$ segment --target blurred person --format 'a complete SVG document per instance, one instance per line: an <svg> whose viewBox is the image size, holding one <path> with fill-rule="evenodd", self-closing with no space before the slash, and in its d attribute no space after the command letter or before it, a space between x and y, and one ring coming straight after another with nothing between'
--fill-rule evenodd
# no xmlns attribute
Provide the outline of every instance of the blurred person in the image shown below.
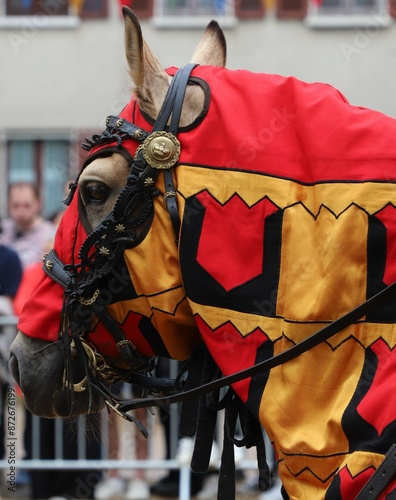
<svg viewBox="0 0 396 500"><path fill-rule="evenodd" d="M39 457L32 457L32 449L28 450L29 458L38 458L42 460L67 460L76 461L79 457L79 447L85 450L83 458L89 460L100 460L100 444L97 434L97 429L100 425L98 415L94 414L71 421L63 419L50 419L35 417L28 413L29 426L27 425L26 445L31 445L33 430L39 432ZM67 469L58 468L54 469L39 468L30 471L30 500L73 500L77 499L86 500L94 499L93 494L96 484L101 480L101 472L95 469L79 469L77 465L69 465ZM79 426L83 426L83 433L78 432ZM57 442L61 449L57 451ZM33 417L36 421L33 425Z"/></svg>
<svg viewBox="0 0 396 500"><path fill-rule="evenodd" d="M125 500L146 500L150 498L150 489L146 479L144 469L136 469L134 477L126 483L119 473L119 469L110 469L105 475L102 482L95 488L94 496L95 500L111 500L122 497ZM109 459L114 460L120 459L120 447L122 436L120 427L117 424L119 418L113 411L109 415ZM142 461L147 459L148 451L147 440L136 427L134 430L136 460ZM145 426L147 426L147 408L134 409L134 416ZM115 394L127 389L126 384L119 383L112 387ZM134 397L141 397L142 393L137 386L132 386L132 390Z"/></svg>
<svg viewBox="0 0 396 500"><path fill-rule="evenodd" d="M33 285L26 288L23 283L26 279L31 279L30 267L42 263L43 249L48 241L53 241L55 233L55 228L52 223L44 219L41 215L41 202L37 186L29 182L21 181L10 185L8 191L8 217L2 220L2 232L0 236L0 243L10 247L17 253L23 268L22 281L14 301L14 314L19 315L23 302L27 297L25 290L22 294L21 290L33 289ZM17 483L29 485L30 481L30 474L22 469L17 476ZM25 448L28 452L26 437L30 435L30 413L25 409Z"/></svg>
<svg viewBox="0 0 396 500"><path fill-rule="evenodd" d="M129 481L125 495L125 500L145 500L150 498L150 489L145 476L145 469L136 469L134 478ZM147 440L135 426L135 444L136 460L146 460L148 457L148 447ZM145 426L147 426L147 409L145 408L134 409L134 416ZM133 385L132 388L133 396L137 398L143 397L143 394L139 388Z"/></svg>
<svg viewBox="0 0 396 500"><path fill-rule="evenodd" d="M14 309L13 302L22 278L22 264L17 252L11 248L0 243L0 316L14 316ZM1 401L4 401L4 395L7 389L15 385L8 369L8 354L10 346L16 334L16 327L12 325L0 325L0 379L2 396ZM1 446L1 456L3 456L3 451ZM0 409L1 416L3 416ZM0 428L2 423L0 421Z"/></svg>
<svg viewBox="0 0 396 500"><path fill-rule="evenodd" d="M168 460L175 458L180 464L185 464L191 461L194 443L191 438L181 438L180 440L178 435L174 436L172 432L171 417L171 410L169 405L164 405L159 407L160 422L163 427L165 438L165 459ZM165 498L178 497L180 492L180 469L171 469L165 476L160 479L150 487L152 495ZM195 496L202 490L205 477L205 474L190 471L190 495ZM159 357L156 368L156 376L160 378L171 378L171 374L170 359ZM180 362L178 365L180 369Z"/></svg>
<svg viewBox="0 0 396 500"><path fill-rule="evenodd" d="M21 262L17 252L11 248L0 243L0 316L14 316L14 309L13 302L21 281L23 271ZM4 385L8 388L10 384L13 385L13 380L9 373L8 366L9 348L15 336L16 332L15 326L9 325L0 326L0 379L3 391Z"/></svg>
<svg viewBox="0 0 396 500"><path fill-rule="evenodd" d="M17 293L22 277L23 270L19 256L13 249L0 243L0 316L14 316L14 308L13 304L14 298ZM15 326L9 325L0 326L0 380L2 384L6 382L13 383L9 373L8 366L9 348L16 334L16 330Z"/></svg>
<svg viewBox="0 0 396 500"><path fill-rule="evenodd" d="M38 260L26 265L24 268L21 282L17 293L14 300L14 310L17 317L21 314L23 306L29 297L42 276L43 256L49 252L53 248L54 236L58 225L63 214L63 210L62 212L54 214L52 218L46 222L51 222L53 233L49 239L48 237L48 233L44 231L43 234L44 237L42 241L38 241L38 250L37 255L41 256Z"/></svg>
<svg viewBox="0 0 396 500"><path fill-rule="evenodd" d="M4 245L0 244L0 316L14 316L13 301L18 289L22 276L22 265L18 255L14 250ZM9 389L15 385L9 371L8 366L9 348L16 334L16 327L13 325L0 325L0 438L1 442L0 449L0 459L4 459L6 448L5 440L6 434L6 408L7 394Z"/></svg>
<svg viewBox="0 0 396 500"><path fill-rule="evenodd" d="M93 469L81 470L76 469L58 470L41 469L30 471L30 488L32 500L43 500L92 499L94 490L101 477L101 473ZM68 460L74 460L78 458L78 442L77 427L75 423L64 420L58 427L54 419L49 419L34 417L26 409L26 426L24 439L26 452L26 458L32 458L33 426L33 418L37 418L40 435L39 444L39 459L51 460L57 458ZM23 307L42 275L42 256L52 248L55 232L63 212L53 215L53 223L38 216L33 224L33 231L25 233L27 239L36 237L36 258L25 265L21 282L14 301L15 314L20 315ZM84 431L85 436L86 459L100 459L100 445L98 440L95 436L95 429L99 427L98 417L90 414L89 419L91 429L86 427ZM60 437L62 452L62 457L56 457L56 433ZM17 189L14 193L13 201L17 200L18 205L22 190ZM31 216L34 211L32 202L29 212ZM24 252L24 245L17 246ZM29 260L34 255L30 254ZM36 227L42 227L36 231Z"/></svg>
<svg viewBox="0 0 396 500"><path fill-rule="evenodd" d="M3 231L1 237L1 241L5 244L13 248L18 254L22 262L24 268L42 260L44 242L53 240L55 233L55 225L41 216L41 202L37 188L33 183L25 182L18 182L10 185L8 193L8 207L9 217L3 220L2 225Z"/></svg>

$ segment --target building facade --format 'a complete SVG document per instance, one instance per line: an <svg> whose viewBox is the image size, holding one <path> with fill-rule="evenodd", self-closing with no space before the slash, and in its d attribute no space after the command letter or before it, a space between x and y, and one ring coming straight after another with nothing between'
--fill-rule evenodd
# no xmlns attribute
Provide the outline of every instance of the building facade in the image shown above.
<svg viewBox="0 0 396 500"><path fill-rule="evenodd" d="M120 111L130 97L132 84L129 78L124 52L123 23L118 0L29 0L0 0L0 217L7 214L7 185L18 180L30 180L39 184L44 202L44 214L48 217L60 209L65 183L77 173L84 155L80 145L84 138L103 129L106 116ZM196 0L132 0L132 7L141 19L144 36L164 67L172 65L179 66L188 63L209 19L216 18L224 29L228 45L228 68L296 76L308 82L319 81L326 82L338 88L352 104L376 109L396 118L395 84L396 80L396 27L394 19L395 7L386 0L276 0Z"/></svg>

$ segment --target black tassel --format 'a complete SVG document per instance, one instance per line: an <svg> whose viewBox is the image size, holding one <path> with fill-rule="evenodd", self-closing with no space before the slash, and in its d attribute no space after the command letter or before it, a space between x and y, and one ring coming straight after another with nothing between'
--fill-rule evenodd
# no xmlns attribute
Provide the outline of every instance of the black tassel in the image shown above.
<svg viewBox="0 0 396 500"><path fill-rule="evenodd" d="M65 365L64 384L68 391L68 395L70 403L70 416L72 416L75 405L75 396L74 385L79 382L85 379L85 390L87 390L89 395L88 402L88 413L91 413L93 408L93 397L91 385L91 381L92 375L87 354L83 346L80 336L82 332L76 317L75 309L77 301L74 294L69 289L67 294L65 292L61 315L61 330L59 336L63 343Z"/></svg>
<svg viewBox="0 0 396 500"><path fill-rule="evenodd" d="M77 180L73 183L70 183L69 186L69 193L66 199L62 201L63 204L67 206L69 206L71 203L78 185Z"/></svg>

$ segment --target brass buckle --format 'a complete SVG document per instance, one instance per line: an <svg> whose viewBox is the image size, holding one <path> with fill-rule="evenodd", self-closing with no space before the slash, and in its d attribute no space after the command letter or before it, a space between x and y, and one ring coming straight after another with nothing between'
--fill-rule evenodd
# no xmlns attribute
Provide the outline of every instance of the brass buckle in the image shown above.
<svg viewBox="0 0 396 500"><path fill-rule="evenodd" d="M129 421L128 417L124 414L118 410L118 408L120 405L119 403L113 404L111 404L109 400L106 399L105 402L106 405L113 411L118 415L125 419Z"/></svg>
<svg viewBox="0 0 396 500"><path fill-rule="evenodd" d="M167 191L163 196L163 206L166 211L168 211L167 203L167 199L170 197L176 197L177 193L174 191Z"/></svg>

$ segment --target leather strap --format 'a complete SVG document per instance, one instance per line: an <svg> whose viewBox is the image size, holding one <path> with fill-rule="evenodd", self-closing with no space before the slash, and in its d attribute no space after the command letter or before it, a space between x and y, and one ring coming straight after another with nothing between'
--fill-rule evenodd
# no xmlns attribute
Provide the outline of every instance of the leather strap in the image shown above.
<svg viewBox="0 0 396 500"><path fill-rule="evenodd" d="M89 152L94 147L99 145L108 143L109 141L116 140L119 146L124 138L128 138L136 140L141 143L148 137L149 133L124 118L117 116L109 115L106 120L106 128L102 135L94 135L92 140L86 138L86 143L82 143L82 148ZM118 135L113 135L115 130Z"/></svg>
<svg viewBox="0 0 396 500"><path fill-rule="evenodd" d="M151 132L165 130L169 118L172 112L171 124L169 130L169 131L175 135L177 134L178 126L182 108L185 92L191 72L198 65L194 64L188 64L177 71L172 80L163 104L156 121Z"/></svg>
<svg viewBox="0 0 396 500"><path fill-rule="evenodd" d="M186 90L191 71L198 65L194 64L189 64L180 69L173 78L170 90L169 100L165 99L167 107L172 106L172 114L169 132L176 136L178 132L180 118ZM176 244L178 243L180 228L180 218L177 204L176 191L174 186L172 169L164 170L164 181L165 187L164 204L169 214L175 234ZM164 129L166 123L163 123L163 118L158 117L155 127L162 125Z"/></svg>
<svg viewBox="0 0 396 500"><path fill-rule="evenodd" d="M169 214L172 224L174 230L175 236L176 246L178 243L181 223L178 208L177 202L176 193L173 180L172 169L164 170L164 180L165 188L164 201L164 205Z"/></svg>
<svg viewBox="0 0 396 500"><path fill-rule="evenodd" d="M355 500L374 500L378 499L380 495L390 484L392 480L396 478L396 444L393 444L387 453L383 462L363 488L358 495ZM396 499L396 491L394 491L392 496L387 496L387 498Z"/></svg>
<svg viewBox="0 0 396 500"><path fill-rule="evenodd" d="M172 134L177 135L185 94L191 73L198 64L190 63L179 70L173 79L177 78L176 84L177 88L171 119L169 130Z"/></svg>
<svg viewBox="0 0 396 500"><path fill-rule="evenodd" d="M70 275L64 268L64 264L58 256L53 248L50 252L43 257L43 265L42 267L46 274L53 279L56 283L60 284L63 288L67 287L70 281Z"/></svg>

